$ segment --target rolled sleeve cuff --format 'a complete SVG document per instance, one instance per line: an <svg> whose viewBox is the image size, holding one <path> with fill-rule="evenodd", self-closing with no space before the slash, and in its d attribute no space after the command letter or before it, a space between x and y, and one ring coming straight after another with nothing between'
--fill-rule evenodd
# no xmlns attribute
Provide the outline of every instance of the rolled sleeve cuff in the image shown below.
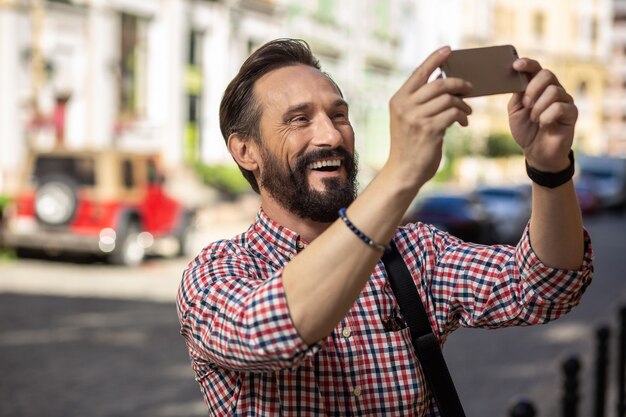
<svg viewBox="0 0 626 417"><path fill-rule="evenodd" d="M584 253L583 264L579 270L570 270L553 268L545 265L539 258L533 249L530 242L529 228L527 225L523 238L518 245L516 251L516 260L524 281L536 296L554 302L569 304L576 304L591 281L593 276L593 251L589 234L584 229Z"/></svg>
<svg viewBox="0 0 626 417"><path fill-rule="evenodd" d="M269 365L270 368L295 368L304 360L316 354L323 345L321 341L311 345L305 343L295 326L289 311L281 274L277 274L262 284L252 296L244 313L243 324L245 338L251 343L247 343L253 356L251 365L256 362L263 368Z"/></svg>

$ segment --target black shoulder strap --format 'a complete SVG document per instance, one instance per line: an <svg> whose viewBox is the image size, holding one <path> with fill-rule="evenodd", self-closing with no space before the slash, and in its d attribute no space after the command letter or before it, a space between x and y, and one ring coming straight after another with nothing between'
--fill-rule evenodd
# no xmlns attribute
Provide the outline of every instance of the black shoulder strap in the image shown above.
<svg viewBox="0 0 626 417"><path fill-rule="evenodd" d="M442 417L466 417L446 364L436 337L432 331L428 317L407 267L393 241L390 250L386 252L382 259L386 269L393 292L400 307L401 313L410 329L412 340L416 354L437 404Z"/></svg>

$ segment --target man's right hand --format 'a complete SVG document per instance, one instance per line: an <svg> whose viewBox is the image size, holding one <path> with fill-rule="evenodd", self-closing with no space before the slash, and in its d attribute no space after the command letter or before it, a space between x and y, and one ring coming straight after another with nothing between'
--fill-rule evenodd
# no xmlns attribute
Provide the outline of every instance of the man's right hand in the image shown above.
<svg viewBox="0 0 626 417"><path fill-rule="evenodd" d="M438 168L442 155L444 131L456 121L462 126L468 126L468 116L472 110L459 96L470 92L472 88L471 84L459 78L440 78L428 83L429 76L446 61L451 51L449 47L443 47L431 54L411 75L390 100L390 119L391 149L388 163L393 170L397 170L395 175L398 179L405 180L408 187L417 190L434 176Z"/></svg>

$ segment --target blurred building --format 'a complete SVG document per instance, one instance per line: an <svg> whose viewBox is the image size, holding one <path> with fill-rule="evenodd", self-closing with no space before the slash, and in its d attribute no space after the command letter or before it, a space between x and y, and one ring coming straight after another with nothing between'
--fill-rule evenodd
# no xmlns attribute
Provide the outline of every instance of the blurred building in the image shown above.
<svg viewBox="0 0 626 417"><path fill-rule="evenodd" d="M579 112L575 146L585 152L594 154L609 152L610 146L604 128L603 102L607 92L607 68L611 55L611 0L555 0L551 1L531 0L521 2L513 0L444 0L437 2L418 0L416 4L415 23L412 27L420 27L428 36L424 39L419 36L413 39L413 51L418 50L425 56L424 46L429 51L440 45L449 44L455 49L504 44L513 44L520 55L535 58L545 67L554 71L565 88L574 96ZM506 111L508 96L498 96L469 99L474 111L471 117L470 128L479 148L488 133L509 132Z"/></svg>
<svg viewBox="0 0 626 417"><path fill-rule="evenodd" d="M170 167L199 160L209 163L232 163L219 131L218 108L225 87L247 55L262 43L277 37L299 37L308 41L327 72L338 82L349 102L362 165L377 170L386 159L388 147L388 99L429 52L446 43L456 48L511 42L522 55L537 57L544 65L555 70L567 89L575 95L581 112L577 144L589 153L603 153L613 148L602 128L602 103L606 81L605 65L610 55L611 0L530 0L522 3L511 0L249 0L0 0L0 192L11 192L12 184L28 146L44 148L61 144L75 149L113 147L159 152ZM471 133L480 139L492 131L507 130L503 97L474 99Z"/></svg>
<svg viewBox="0 0 626 417"><path fill-rule="evenodd" d="M200 160L210 163L231 162L219 130L218 115L219 102L227 84L249 53L267 40L285 36L305 38L320 58L324 69L336 79L353 105L355 130L373 140L360 142L361 155L378 155L377 147L387 134L387 103L398 69L396 61L400 32L393 22L400 18L405 1L389 2L385 0L103 0L0 0L0 160L0 192L11 192L11 182L28 147L45 148L60 145L78 149L112 147L160 152L170 166Z"/></svg>
<svg viewBox="0 0 626 417"><path fill-rule="evenodd" d="M613 13L611 45L611 58L609 66L608 82L607 85L605 122L606 128L606 150L608 154L626 156L626 1L622 0L612 0L613 6Z"/></svg>

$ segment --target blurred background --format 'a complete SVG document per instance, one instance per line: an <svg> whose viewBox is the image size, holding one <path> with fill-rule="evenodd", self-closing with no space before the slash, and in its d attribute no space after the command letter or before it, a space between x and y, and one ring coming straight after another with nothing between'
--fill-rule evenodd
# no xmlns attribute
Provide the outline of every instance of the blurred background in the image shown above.
<svg viewBox="0 0 626 417"><path fill-rule="evenodd" d="M206 243L244 231L258 210L258 202L228 154L219 129L218 108L224 89L247 56L266 41L279 37L304 38L350 102L360 164L360 186L365 187L385 162L388 150L388 100L411 72L434 49L447 44L454 49L512 43L520 55L534 58L555 72L580 109L575 142L577 163L576 190L596 252L596 278L581 306L563 320L545 326L489 332L460 330L450 338L444 350L469 415L504 416L520 397L532 399L540 416L560 416L563 393L561 362L575 354L581 362L579 407L588 416L597 402L596 330L606 325L610 330L605 415L623 417L621 378L618 311L626 302L623 255L626 247L626 0L437 0L0 0L0 339L0 416L193 416L206 414L178 329L174 306L176 288L185 265ZM426 221L474 243L516 243L530 213L529 186L521 154L510 136L506 116L507 95L468 99L473 111L468 128L451 127L446 134L445 155L437 175L407 212L406 221Z"/></svg>

